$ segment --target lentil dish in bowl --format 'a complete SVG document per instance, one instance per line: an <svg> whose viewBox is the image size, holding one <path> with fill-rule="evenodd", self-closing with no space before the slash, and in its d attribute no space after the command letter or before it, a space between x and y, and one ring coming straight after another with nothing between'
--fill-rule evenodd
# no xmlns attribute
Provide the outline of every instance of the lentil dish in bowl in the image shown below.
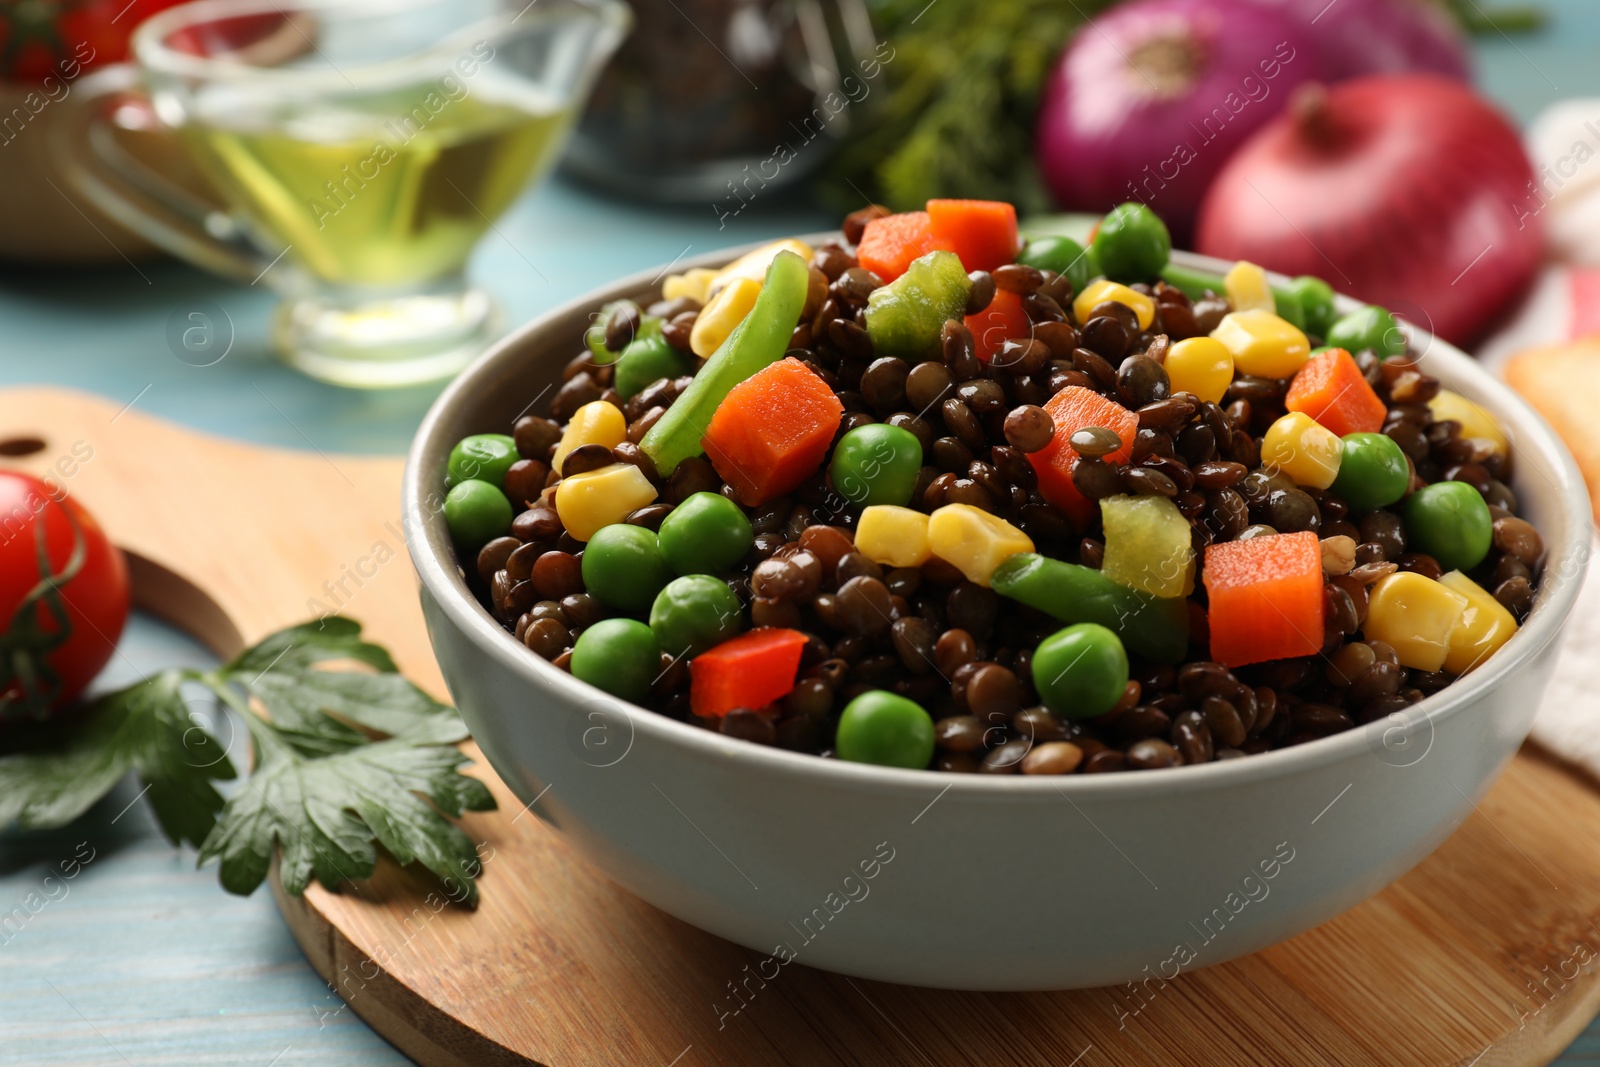
<svg viewBox="0 0 1600 1067"><path fill-rule="evenodd" d="M1007 247L980 225L932 236L899 215L878 243L852 218L844 235L709 260L660 286L628 281L537 321L466 372L430 413L408 467L406 505L431 633L455 699L501 777L568 836L619 883L687 921L767 952L786 935L802 962L870 977L969 988L1048 988L1122 980L1171 955L1176 933L1270 866L1279 877L1192 965L1215 963L1298 932L1371 894L1426 855L1519 745L1587 552L1584 492L1563 449L1538 419L1457 351L1315 284L1176 254L1135 208L1109 216L1089 256L1062 240ZM826 938L801 922L882 847L896 858L870 886L883 905L835 912ZM1014 930L962 926L973 899L1002 899L1031 919ZM556 424L525 408L548 385Z"/></svg>

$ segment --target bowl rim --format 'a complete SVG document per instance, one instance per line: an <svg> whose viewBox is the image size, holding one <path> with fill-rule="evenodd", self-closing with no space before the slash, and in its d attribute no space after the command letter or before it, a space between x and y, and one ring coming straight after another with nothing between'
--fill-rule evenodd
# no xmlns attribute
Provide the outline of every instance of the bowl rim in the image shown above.
<svg viewBox="0 0 1600 1067"><path fill-rule="evenodd" d="M1375 751L1397 717L1411 729L1424 722L1429 728L1464 711L1555 640L1568 618L1587 570L1593 534L1588 492L1571 453L1555 432L1529 404L1469 355L1411 323L1399 323L1411 344L1425 356L1441 358L1447 387L1496 398L1488 408L1509 427L1515 447L1545 456L1554 478L1557 507L1568 536L1561 544L1548 544L1537 609L1489 663L1396 715L1296 746L1232 760L1166 769L1159 775L1125 774L1052 776L982 775L895 768L848 762L739 741L610 696L531 654L486 611L459 575L442 515L426 515L422 504L434 490L424 485L428 454L443 457L454 442L438 440L455 409L468 403L479 384L521 361L526 340L606 301L657 284L668 269L716 268L771 240L723 249L630 275L561 304L513 331L461 372L429 407L407 457L402 490L402 516L408 550L424 588L447 618L479 647L566 713L602 706L627 718L633 739L642 734L700 760L742 764L745 768L852 790L926 799L930 788L976 800L1004 801L1053 795L1071 803L1075 797L1102 799L1235 788L1308 772ZM1174 263L1224 274L1230 262L1189 252L1173 251ZM840 234L827 231L797 236L813 246ZM1342 295L1337 298L1341 312L1364 303ZM1276 285L1289 279L1268 273Z"/></svg>

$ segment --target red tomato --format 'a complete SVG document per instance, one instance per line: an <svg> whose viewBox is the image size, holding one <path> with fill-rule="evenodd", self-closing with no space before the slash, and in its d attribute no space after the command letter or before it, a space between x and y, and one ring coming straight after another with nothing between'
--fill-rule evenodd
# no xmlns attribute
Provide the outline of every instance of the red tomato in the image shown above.
<svg viewBox="0 0 1600 1067"><path fill-rule="evenodd" d="M70 81L85 70L127 59L129 35L146 18L181 1L178 0L0 0L0 78L19 83L39 83L49 76Z"/></svg>
<svg viewBox="0 0 1600 1067"><path fill-rule="evenodd" d="M76 502L40 480L21 473L0 471L0 720L30 715L40 719L67 704L81 693L111 657L131 608L126 560L93 517ZM55 577L54 585L42 579Z"/></svg>

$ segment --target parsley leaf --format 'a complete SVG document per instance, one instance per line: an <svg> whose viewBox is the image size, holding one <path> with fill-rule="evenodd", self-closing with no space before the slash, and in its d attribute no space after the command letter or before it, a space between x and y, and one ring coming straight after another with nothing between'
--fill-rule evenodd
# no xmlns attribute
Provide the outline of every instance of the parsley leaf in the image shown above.
<svg viewBox="0 0 1600 1067"><path fill-rule="evenodd" d="M420 863L446 881L453 898L475 905L478 865L472 841L447 818L496 806L484 783L459 772L470 761L454 746L467 732L454 712L405 680L384 648L360 639L360 625L351 620L333 617L276 632L215 671L168 670L99 700L76 722L51 723L26 750L0 757L0 826L59 827L78 817L132 770L140 780L168 839L197 846L201 865L220 860L220 881L228 891L248 895L263 881L275 851L282 849L281 881L291 893L301 894L313 876L330 888L372 875L380 843L400 864ZM225 801L213 782L236 777L224 745L191 717L182 692L185 683L201 683L242 717L254 747L255 772ZM362 670L338 670L338 664L357 664Z"/></svg>
<svg viewBox="0 0 1600 1067"><path fill-rule="evenodd" d="M200 864L221 860L220 881L231 893L250 894L265 877L275 848L282 847L281 879L287 892L301 894L313 876L329 888L371 876L376 858L375 838L401 863L419 862L441 877L456 895L458 885L464 888L464 902L476 904L476 864L473 842L417 794L429 796L438 809L451 816L495 806L483 783L456 773L468 759L457 750L434 742L454 735L454 731L424 725L415 733L322 757L306 757L259 720L251 725L260 762L254 774L231 799L200 853Z"/></svg>
<svg viewBox="0 0 1600 1067"><path fill-rule="evenodd" d="M211 782L235 778L235 771L221 745L191 720L181 690L185 672L167 671L99 700L82 721L53 731L51 737L65 742L58 747L32 750L0 758L0 827L15 821L28 828L56 827L70 823L106 794L131 770L145 782L163 829L172 841L201 844L224 801Z"/></svg>

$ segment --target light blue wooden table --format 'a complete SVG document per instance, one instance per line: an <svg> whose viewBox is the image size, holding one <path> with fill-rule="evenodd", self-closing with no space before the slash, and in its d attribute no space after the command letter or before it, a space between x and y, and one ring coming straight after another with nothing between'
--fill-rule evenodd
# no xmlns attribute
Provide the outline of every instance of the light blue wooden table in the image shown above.
<svg viewBox="0 0 1600 1067"><path fill-rule="evenodd" d="M21 926L0 926L0 1065L7 1067L168 1067L229 1064L244 1067L387 1067L409 1063L346 1009L306 964L265 892L244 900L222 893L211 870L195 871L193 852L169 848L127 782L71 829L52 833L0 832L0 919L35 890L56 898ZM94 272L0 271L0 385L44 382L86 389L199 429L292 448L379 453L402 452L436 388L362 394L316 385L275 362L265 342L271 296L172 264L118 265ZM473 276L503 298L514 323L622 274L743 241L825 227L832 220L817 210L772 194L720 229L712 208L669 212L601 199L557 180L526 197L487 239L474 260ZM1540 36L1485 40L1479 50L1483 86L1524 122L1555 98L1600 95L1600 7L1591 0L1543 0L1554 21ZM209 656L185 637L151 620L136 617L101 685L119 687L162 665L207 663ZM228 357L213 367L195 368L172 356L165 339L167 318L208 302L225 309L236 336ZM1563 1065L1600 1064L1600 1024L1595 1025L1558 1061ZM44 882L62 860L94 856L70 884Z"/></svg>

